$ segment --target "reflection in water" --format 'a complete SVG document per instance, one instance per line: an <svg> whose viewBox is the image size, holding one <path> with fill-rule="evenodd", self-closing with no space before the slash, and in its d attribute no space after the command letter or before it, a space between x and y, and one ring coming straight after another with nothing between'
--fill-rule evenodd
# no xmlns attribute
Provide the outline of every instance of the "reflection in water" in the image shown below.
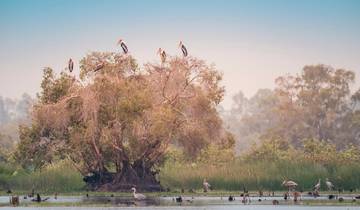
<svg viewBox="0 0 360 210"><path fill-rule="evenodd" d="M160 200L159 198L147 198L143 200L136 200L131 197L119 197L99 196L89 196L91 197L81 198L83 199L79 202L83 202L85 204L110 204L116 206L157 206L161 205Z"/></svg>
<svg viewBox="0 0 360 210"><path fill-rule="evenodd" d="M63 203L67 205L84 205L84 207L47 207L42 209L46 210L59 209L73 210L86 209L91 209L96 210L124 208L131 207L132 210L148 209L168 209L173 210L186 209L216 210L250 209L259 210L286 209L295 210L299 209L304 210L315 210L319 209L334 210L341 210L345 209L352 210L360 210L360 207L356 206L313 206L303 205L310 201L323 202L321 203L328 202L328 197L326 196L316 198L304 196L302 201L296 202L289 200L285 201L280 197L251 197L251 201L247 205L243 205L241 197L234 196L234 200L230 202L226 197L213 197L201 196L197 197L183 196L181 201L175 197L149 197L144 200L138 201L131 197L107 196L58 196L57 199L53 197L46 201L50 205L53 203L57 203L56 205ZM9 205L9 196L0 196L0 204L4 205ZM32 202L28 199L20 198L20 204L24 206ZM352 204L352 196L344 196L345 201L349 204ZM274 200L280 200L279 206L272 205ZM107 207L88 207L93 205L100 206L112 206L111 208ZM26 209L38 209L35 207L26 207ZM338 202L333 200L333 203L339 204Z"/></svg>
<svg viewBox="0 0 360 210"><path fill-rule="evenodd" d="M248 206L240 205L242 206L234 205L221 205L217 206L166 206L168 207L161 206L155 206L157 207L151 206L145 207L141 206L137 207L83 207L42 207L41 210L100 210L112 210L119 209L124 210L122 209L131 210L280 210L337 210L359 210L359 207L355 207L333 206L305 206L307 207L301 206L274 206L258 205ZM36 210L40 208L34 207L18 207L16 209L32 210ZM13 207L3 209L14 209Z"/></svg>

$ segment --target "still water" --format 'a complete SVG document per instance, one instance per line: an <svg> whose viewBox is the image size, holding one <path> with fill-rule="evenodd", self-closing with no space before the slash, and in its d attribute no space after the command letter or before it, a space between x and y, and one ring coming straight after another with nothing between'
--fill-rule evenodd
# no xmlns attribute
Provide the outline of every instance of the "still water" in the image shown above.
<svg viewBox="0 0 360 210"><path fill-rule="evenodd" d="M15 209L34 210L38 209L45 210L83 210L87 209L92 210L115 210L119 209L130 210L239 210L296 210L359 210L360 207L330 206L311 206L313 207L305 206L277 206L255 205L249 206L227 205L220 205L216 206L174 206L168 207L162 206L164 207L18 207ZM14 209L14 207L2 207L1 209Z"/></svg>
<svg viewBox="0 0 360 210"><path fill-rule="evenodd" d="M295 203L291 200L286 201L281 197L251 197L251 202L246 205L243 204L240 197L236 197L235 201L229 202L227 197L208 197L204 196L200 197L183 197L182 203L177 203L174 197L152 197L142 201L136 201L131 197L92 196L88 197L84 196L60 196L56 198L51 197L46 201L47 205L51 206L51 203L59 207L22 207L33 203L29 198L25 199L24 196L20 198L21 207L17 207L16 209L20 209L33 210L37 209L50 210L58 210L62 209L67 210L81 210L85 209L96 210L113 210L118 209L141 210L233 210L237 209L244 210L298 210L360 210L360 206L349 206L353 198L350 196L344 196L344 203L340 203L335 200L329 201L326 196L316 198L310 197L303 197L302 201ZM5 196L0 196L0 204L5 205L9 205L9 197ZM272 200L278 200L281 205L272 206ZM70 207L58 206L61 205L76 205L82 207ZM9 207L1 207L0 209L14 209L14 207L7 206ZM309 206L308 203L317 204L316 206ZM94 207L94 205L99 206L112 206L110 207ZM328 206L322 206L319 204L325 204ZM335 204L338 206L330 206Z"/></svg>

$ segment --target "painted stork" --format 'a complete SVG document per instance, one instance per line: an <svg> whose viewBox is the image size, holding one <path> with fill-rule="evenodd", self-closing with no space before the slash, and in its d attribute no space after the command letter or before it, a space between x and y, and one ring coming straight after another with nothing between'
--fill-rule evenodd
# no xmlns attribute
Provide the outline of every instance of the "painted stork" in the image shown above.
<svg viewBox="0 0 360 210"><path fill-rule="evenodd" d="M72 70L73 72L74 63L72 59L70 58L68 62L68 68L71 74Z"/></svg>
<svg viewBox="0 0 360 210"><path fill-rule="evenodd" d="M133 193L133 197L137 200L142 200L146 199L146 196L142 194L138 193L136 193L136 188L132 187L134 188L131 188L131 189Z"/></svg>
<svg viewBox="0 0 360 210"><path fill-rule="evenodd" d="M161 48L159 48L157 53L160 55L161 61L163 64L166 60L166 56L167 56L165 51Z"/></svg>
<svg viewBox="0 0 360 210"><path fill-rule="evenodd" d="M316 191L319 191L321 186L321 179L319 179L317 183L314 187L313 189Z"/></svg>
<svg viewBox="0 0 360 210"><path fill-rule="evenodd" d="M330 182L328 178L326 178L326 182L325 182L328 189L330 191L334 188L334 184L333 186L332 182Z"/></svg>
<svg viewBox="0 0 360 210"><path fill-rule="evenodd" d="M179 47L182 51L184 57L186 57L188 54L188 52L185 46L182 42L183 41L180 41L179 46Z"/></svg>
<svg viewBox="0 0 360 210"><path fill-rule="evenodd" d="M204 192L208 192L211 186L207 181L205 178L203 181L203 186Z"/></svg>
<svg viewBox="0 0 360 210"><path fill-rule="evenodd" d="M288 191L290 191L296 188L298 185L296 182L292 181L289 180L289 181L284 180L282 184L284 186L288 188Z"/></svg>
<svg viewBox="0 0 360 210"><path fill-rule="evenodd" d="M125 43L122 39L120 39L117 44L121 46L125 55L126 54L128 53L128 49Z"/></svg>

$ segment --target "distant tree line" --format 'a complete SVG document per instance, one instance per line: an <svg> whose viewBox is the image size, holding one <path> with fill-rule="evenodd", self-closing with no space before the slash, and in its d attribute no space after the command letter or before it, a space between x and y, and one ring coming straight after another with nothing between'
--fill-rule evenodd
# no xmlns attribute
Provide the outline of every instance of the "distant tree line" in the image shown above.
<svg viewBox="0 0 360 210"><path fill-rule="evenodd" d="M20 123L24 123L26 121L31 107L35 100L28 95L29 94L24 93L20 99L16 99L6 98L0 96L0 160L5 160L14 149L17 142L18 142L19 138L18 128Z"/></svg>
<svg viewBox="0 0 360 210"><path fill-rule="evenodd" d="M28 114L32 104L33 104L33 98L29 95L25 93L19 98L21 99L17 99L5 98L1 96L0 97L0 126L15 120L27 118L26 117Z"/></svg>
<svg viewBox="0 0 360 210"><path fill-rule="evenodd" d="M336 149L347 149L352 146L360 146L360 89L352 93L351 86L355 78L355 73L351 71L343 69L335 69L329 66L323 65L304 66L300 74L281 76L276 79L276 86L274 90L266 89L260 89L252 98L246 98L241 91L233 97L233 105L230 111L222 111L222 116L230 130L235 136L237 140L237 149L240 151L250 147L254 143L260 143L266 140L279 139L286 145L288 144L296 148L304 147L304 141L311 139L335 145Z"/></svg>

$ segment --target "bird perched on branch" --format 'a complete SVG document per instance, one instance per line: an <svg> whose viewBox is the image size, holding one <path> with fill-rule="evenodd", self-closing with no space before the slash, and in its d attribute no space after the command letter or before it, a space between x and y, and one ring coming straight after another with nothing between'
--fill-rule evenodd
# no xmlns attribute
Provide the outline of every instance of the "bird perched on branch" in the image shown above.
<svg viewBox="0 0 360 210"><path fill-rule="evenodd" d="M122 39L120 39L117 44L120 45L125 55L126 54L128 53L128 49L125 43Z"/></svg>
<svg viewBox="0 0 360 210"><path fill-rule="evenodd" d="M73 72L74 63L72 59L70 58L68 62L68 68L71 74L72 70Z"/></svg>
<svg viewBox="0 0 360 210"><path fill-rule="evenodd" d="M166 56L167 58L166 52L161 48L159 48L157 53L160 55L161 61L163 64L166 60Z"/></svg>
<svg viewBox="0 0 360 210"><path fill-rule="evenodd" d="M179 47L182 51L184 57L186 57L188 54L188 52L185 46L182 42L183 41L180 41L179 46Z"/></svg>

